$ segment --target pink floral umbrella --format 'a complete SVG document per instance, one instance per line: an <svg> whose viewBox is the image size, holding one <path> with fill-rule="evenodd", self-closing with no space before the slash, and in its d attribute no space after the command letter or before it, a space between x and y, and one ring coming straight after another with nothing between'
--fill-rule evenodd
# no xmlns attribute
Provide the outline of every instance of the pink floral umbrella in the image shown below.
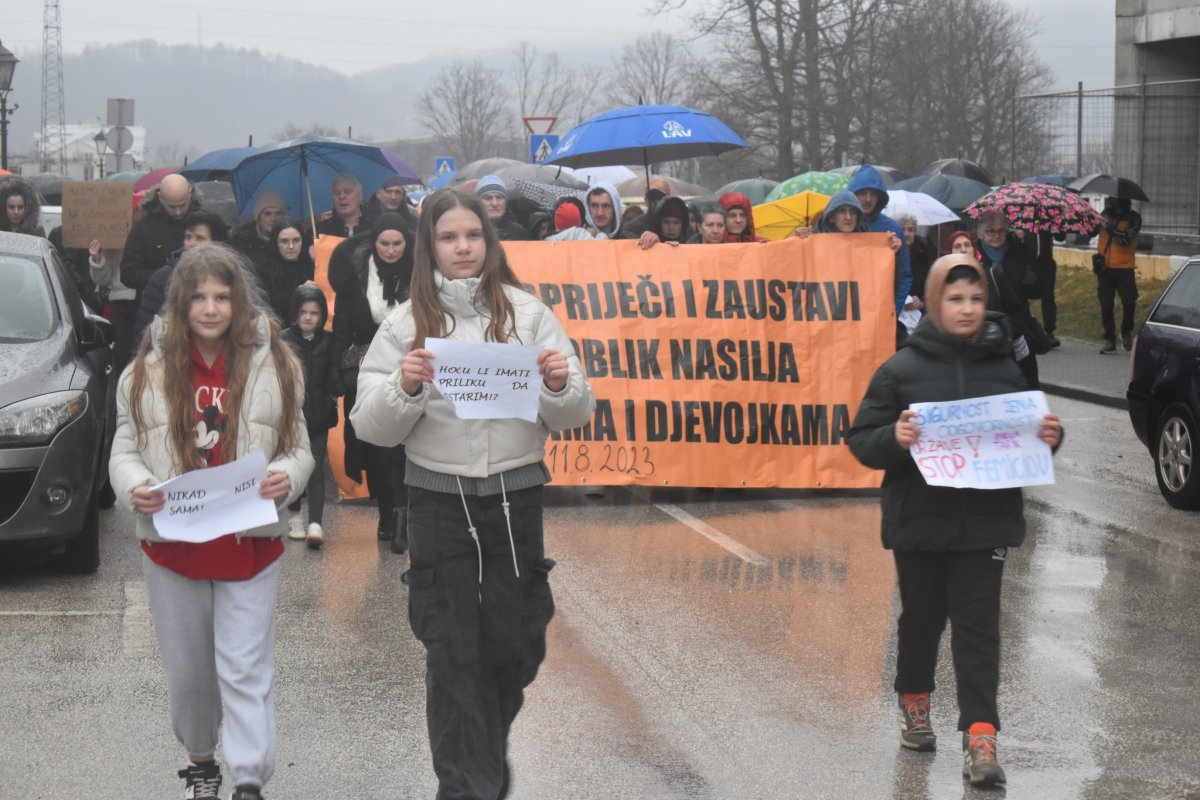
<svg viewBox="0 0 1200 800"><path fill-rule="evenodd" d="M974 219L994 211L1000 211L1009 219L1014 227L1031 232L1060 234L1075 233L1091 236L1103 223L1103 219L1088 202L1078 195L1058 186L1043 184L1014 182L1000 187L979 198L965 209L965 213Z"/></svg>

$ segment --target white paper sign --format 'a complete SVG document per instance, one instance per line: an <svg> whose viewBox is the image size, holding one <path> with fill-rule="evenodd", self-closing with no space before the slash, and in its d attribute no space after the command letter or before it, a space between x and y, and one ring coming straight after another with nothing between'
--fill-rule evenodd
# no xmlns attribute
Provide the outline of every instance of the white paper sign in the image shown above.
<svg viewBox="0 0 1200 800"><path fill-rule="evenodd" d="M267 476L267 462L262 451L255 451L229 464L191 471L150 488L165 493L164 508L153 515L156 530L162 538L195 543L210 541L228 534L276 522L279 518L275 502L259 496L260 484Z"/></svg>
<svg viewBox="0 0 1200 800"><path fill-rule="evenodd" d="M536 422L538 413L538 402L542 380L537 368L537 359L544 347L485 342L471 342L433 338L427 338L425 347L433 352L434 386L450 402L460 419L493 419L516 418Z"/></svg>
<svg viewBox="0 0 1200 800"><path fill-rule="evenodd" d="M920 439L908 449L928 485L960 488L993 489L1052 484L1055 480L1050 446L1037 437L1040 422L1048 410L1044 393L1038 391L1026 391L957 401L917 403L910 407L918 416L913 420L920 428Z"/></svg>

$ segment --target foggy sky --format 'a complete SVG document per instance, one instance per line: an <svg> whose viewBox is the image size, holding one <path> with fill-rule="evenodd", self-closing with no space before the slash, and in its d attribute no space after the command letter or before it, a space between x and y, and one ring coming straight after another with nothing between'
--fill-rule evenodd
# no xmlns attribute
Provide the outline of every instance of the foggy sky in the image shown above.
<svg viewBox="0 0 1200 800"><path fill-rule="evenodd" d="M285 12L275 0L213 0L199 9L191 0L62 0L61 7L63 51L78 54L87 44L111 44L136 39L153 39L165 44L196 44L248 48L319 64L349 75L390 64L412 62L434 56L464 57L481 50L508 51L524 40L545 51L556 51L568 61L607 61L615 51L645 32L660 31L686 37L695 33L684 12L647 15L655 0L525 0L520 4L495 0L444 0L428 3L363 0L338 5L325 0L287 0ZM1041 27L1030 32L1033 46L1054 72L1054 89L1073 88L1079 80L1092 89L1113 84L1114 0L1006 0L1017 8L1029 8L1042 19ZM42 46L43 0L3 0L0 40L19 57L39 54ZM18 64L17 82L39 81L41 76L22 73Z"/></svg>

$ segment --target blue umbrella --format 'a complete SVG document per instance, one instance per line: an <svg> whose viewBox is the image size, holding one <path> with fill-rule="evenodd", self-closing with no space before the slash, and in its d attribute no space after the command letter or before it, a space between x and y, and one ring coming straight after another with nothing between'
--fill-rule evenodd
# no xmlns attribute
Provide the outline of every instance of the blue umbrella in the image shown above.
<svg viewBox="0 0 1200 800"><path fill-rule="evenodd" d="M222 173L229 173L245 158L261 149L251 146L244 146L214 150L201 156L180 170L179 174L193 182L213 180L217 177L223 177Z"/></svg>
<svg viewBox="0 0 1200 800"><path fill-rule="evenodd" d="M373 193L388 179L399 174L381 147L349 139L306 135L292 140L265 146L242 160L232 171L232 182L235 198L242 213L252 213L255 195L264 190L271 189L280 193L290 214L311 217L315 229L315 215L330 210L332 206L331 193L333 180L340 174L352 174L360 180L365 194Z"/></svg>
<svg viewBox="0 0 1200 800"><path fill-rule="evenodd" d="M437 177L433 180L429 182L428 186L432 189L439 189L444 188L452 184L455 179L456 172L447 172Z"/></svg>
<svg viewBox="0 0 1200 800"><path fill-rule="evenodd" d="M575 168L582 167L642 163L649 178L649 163L713 155L746 147L747 143L722 121L702 111L681 106L665 105L637 105L606 112L588 119L571 129L561 140L544 164L559 164Z"/></svg>

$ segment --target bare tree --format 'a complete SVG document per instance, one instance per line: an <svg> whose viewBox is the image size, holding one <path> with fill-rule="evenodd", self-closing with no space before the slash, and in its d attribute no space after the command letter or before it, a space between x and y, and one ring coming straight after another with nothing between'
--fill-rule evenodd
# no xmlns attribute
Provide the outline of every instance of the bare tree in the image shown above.
<svg viewBox="0 0 1200 800"><path fill-rule="evenodd" d="M604 95L603 90L607 80L608 71L600 65L584 65L577 74L576 84L578 89L568 110L568 117L575 124L603 110L604 102ZM565 131L567 126L562 126Z"/></svg>
<svg viewBox="0 0 1200 800"><path fill-rule="evenodd" d="M1000 0L658 0L657 9L692 7L698 29L715 43L718 55L696 81L702 91L696 104L730 122L750 145L758 164L763 157L773 159L772 177L783 179L803 168L831 167L843 151L852 158L916 169L941 156L966 156L998 170L1020 171L1016 165L1045 145L1045 126L1037 119L1038 103L1014 103L1013 96L1042 90L1050 74L1029 45L1028 32L1036 28L1036 20Z"/></svg>
<svg viewBox="0 0 1200 800"><path fill-rule="evenodd" d="M274 140L279 141L285 141L297 138L304 135L323 136L337 136L344 135L345 131L340 131L331 126L311 121L308 125L297 125L289 120L281 129L274 134Z"/></svg>
<svg viewBox="0 0 1200 800"><path fill-rule="evenodd" d="M168 144L156 145L151 162L163 166L183 164L185 159L195 158L199 153L195 147L190 145L184 146L177 142L172 142Z"/></svg>
<svg viewBox="0 0 1200 800"><path fill-rule="evenodd" d="M439 72L431 88L419 95L417 103L421 121L431 133L444 139L455 155L466 161L473 161L490 154L504 134L512 132L510 115L507 108L508 95L499 70L485 67L482 63L456 61Z"/></svg>
<svg viewBox="0 0 1200 800"><path fill-rule="evenodd" d="M614 59L609 75L607 98L612 105L625 106L639 103L658 104L692 105L695 98L693 59L684 41L669 34L657 32L638 37L634 42L623 47L620 56Z"/></svg>
<svg viewBox="0 0 1200 800"><path fill-rule="evenodd" d="M1049 69L1035 56L1027 35L1037 24L1026 11L1018 11L997 0L913 0L909 13L892 18L883 39L882 61L888 65L884 87L874 100L880 117L874 150L879 160L918 168L939 157L965 157L979 162L997 174L1023 171L1027 166L1035 169L1046 144L1045 123L1039 103L1014 103L1014 96L1040 92L1049 84Z"/></svg>
<svg viewBox="0 0 1200 800"><path fill-rule="evenodd" d="M795 148L799 139L809 160L820 150L821 103L813 101L819 97L819 11L823 0L730 0L724 3L682 0L659 0L658 10L694 5L698 8L692 19L703 35L713 35L720 53L713 71L721 80L706 79L701 106L711 111L722 110L721 117L739 121L734 127L741 133L761 132L764 149L773 151L775 177L786 178L794 173ZM798 132L794 117L798 108L804 112L805 126Z"/></svg>
<svg viewBox="0 0 1200 800"><path fill-rule="evenodd" d="M563 128L564 119L577 94L576 74L562 62L557 52L544 53L526 42L522 42L514 52L513 76L515 81L514 91L517 109L521 117L538 116L552 116L561 118L559 128Z"/></svg>

